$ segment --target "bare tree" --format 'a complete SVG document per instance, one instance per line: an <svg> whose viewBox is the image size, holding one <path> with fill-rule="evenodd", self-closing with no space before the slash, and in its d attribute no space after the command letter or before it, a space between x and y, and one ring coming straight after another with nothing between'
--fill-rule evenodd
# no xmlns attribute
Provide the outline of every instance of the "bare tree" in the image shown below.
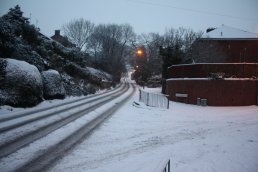
<svg viewBox="0 0 258 172"><path fill-rule="evenodd" d="M122 35L121 40L121 56L124 56L124 50L128 43L134 42L136 38L136 36L131 25L127 24L124 24L120 26L121 28Z"/></svg>
<svg viewBox="0 0 258 172"><path fill-rule="evenodd" d="M76 44L76 46L80 48L81 50L86 49L87 45L89 41L89 38L92 33L94 28L94 24L91 22L82 18L78 19L76 19L71 21L63 26L62 28L64 32L65 36L67 36L70 41Z"/></svg>
<svg viewBox="0 0 258 172"><path fill-rule="evenodd" d="M128 45L135 35L131 26L127 24L120 25L114 24L100 24L94 28L94 32L92 34L90 38L90 50L95 57L94 60L93 60L98 67L103 69L113 75L115 81L119 81L120 78L122 73L125 69L125 51Z"/></svg>
<svg viewBox="0 0 258 172"><path fill-rule="evenodd" d="M189 29L188 29L185 34L184 37L184 45L183 50L185 54L184 62L185 61L187 61L193 63L197 62L194 56L197 54L194 55L194 51L196 50L193 50L194 46L193 45L195 41L203 35L203 32L199 31L200 32L194 32L193 30Z"/></svg>
<svg viewBox="0 0 258 172"><path fill-rule="evenodd" d="M149 59L153 59L158 58L158 55L159 47L162 46L163 42L163 37L161 36L157 33L150 33L146 34L142 34L139 36L138 37L139 43L145 47L147 52L146 52Z"/></svg>

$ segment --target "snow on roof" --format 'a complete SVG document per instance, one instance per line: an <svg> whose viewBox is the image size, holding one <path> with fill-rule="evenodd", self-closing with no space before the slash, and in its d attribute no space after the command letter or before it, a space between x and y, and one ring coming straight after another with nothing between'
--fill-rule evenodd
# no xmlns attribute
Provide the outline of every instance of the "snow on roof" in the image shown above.
<svg viewBox="0 0 258 172"><path fill-rule="evenodd" d="M202 38L233 38L258 38L258 34L249 32L235 28L230 27L228 26L222 25L222 26L215 29L205 34L204 34Z"/></svg>

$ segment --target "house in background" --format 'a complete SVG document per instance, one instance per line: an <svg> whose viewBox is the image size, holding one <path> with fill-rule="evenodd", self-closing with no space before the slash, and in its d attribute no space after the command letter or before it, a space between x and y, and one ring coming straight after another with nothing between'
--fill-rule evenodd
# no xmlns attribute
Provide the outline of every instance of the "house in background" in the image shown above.
<svg viewBox="0 0 258 172"><path fill-rule="evenodd" d="M195 63L182 65L173 65L167 69L166 92L170 100L188 103L191 104L199 104L203 102L208 105L215 106L229 106L258 105L258 35L244 31L225 26L219 27L221 28L214 29L207 33L204 37L197 40L196 41L192 50L192 58Z"/></svg>
<svg viewBox="0 0 258 172"><path fill-rule="evenodd" d="M71 48L74 47L76 47L76 45L70 42L67 37L65 37L60 34L60 30L55 30L55 35L51 36L51 40L52 39L62 44L63 46Z"/></svg>
<svg viewBox="0 0 258 172"><path fill-rule="evenodd" d="M245 62L258 63L258 34L252 33L223 25L220 27L211 29L207 29L207 33L201 38L197 39L193 45L192 52L192 58L195 63L240 63Z"/></svg>

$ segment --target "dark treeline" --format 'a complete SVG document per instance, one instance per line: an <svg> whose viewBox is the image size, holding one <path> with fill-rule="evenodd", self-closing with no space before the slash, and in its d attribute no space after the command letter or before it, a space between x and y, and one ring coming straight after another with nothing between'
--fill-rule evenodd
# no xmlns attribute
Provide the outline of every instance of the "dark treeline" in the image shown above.
<svg viewBox="0 0 258 172"><path fill-rule="evenodd" d="M9 13L1 17L0 35L1 39L0 44L0 56L4 58L9 57L24 60L37 66L41 70L48 68L54 68L61 71L66 60L74 62L82 67L89 66L102 70L112 75L114 82L119 82L122 75L126 70L126 64L129 63L134 66L136 70L134 75L137 81L146 82L151 76L163 74L164 79L166 76L166 68L172 64L189 63L193 63L193 56L191 50L191 46L195 39L201 36L202 32L196 32L191 29L180 28L178 29L169 29L162 35L158 33L151 33L138 35L134 32L133 27L128 24L102 24L96 25L92 22L82 18L73 20L63 25L62 30L64 34L72 43L76 44L76 48L66 48L44 39L44 37L35 26L30 24L28 18L23 17L18 5L13 9L11 9ZM144 50L145 60L138 61L135 52L139 46ZM27 59L25 57L34 57Z"/></svg>
<svg viewBox="0 0 258 172"><path fill-rule="evenodd" d="M88 53L90 58L89 60L94 67L102 69L114 76L116 80L120 79L122 73L125 72L125 65L127 61L132 64L136 70L134 76L137 81L147 82L147 81L151 76L163 74L164 79L166 76L165 72L167 67L174 64L187 63L193 63L193 56L191 50L191 46L196 39L202 35L202 32L195 32L191 29L180 28L178 29L169 29L162 35L158 33L150 33L137 35L129 24L124 24L120 25L116 24L102 24L96 25L90 21L80 18L82 19L76 19L64 25L62 29L70 41L74 43L83 51ZM136 49L140 47L144 50L144 60L137 60L135 53Z"/></svg>

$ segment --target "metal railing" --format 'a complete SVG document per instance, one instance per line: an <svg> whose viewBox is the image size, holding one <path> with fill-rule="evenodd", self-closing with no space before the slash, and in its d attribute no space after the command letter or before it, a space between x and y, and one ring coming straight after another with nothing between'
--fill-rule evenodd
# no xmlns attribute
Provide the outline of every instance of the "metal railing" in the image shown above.
<svg viewBox="0 0 258 172"><path fill-rule="evenodd" d="M139 100L140 102L144 102L147 106L158 107L165 108L169 109L169 101L168 96L163 94L153 93L147 92L140 89L139 92Z"/></svg>

